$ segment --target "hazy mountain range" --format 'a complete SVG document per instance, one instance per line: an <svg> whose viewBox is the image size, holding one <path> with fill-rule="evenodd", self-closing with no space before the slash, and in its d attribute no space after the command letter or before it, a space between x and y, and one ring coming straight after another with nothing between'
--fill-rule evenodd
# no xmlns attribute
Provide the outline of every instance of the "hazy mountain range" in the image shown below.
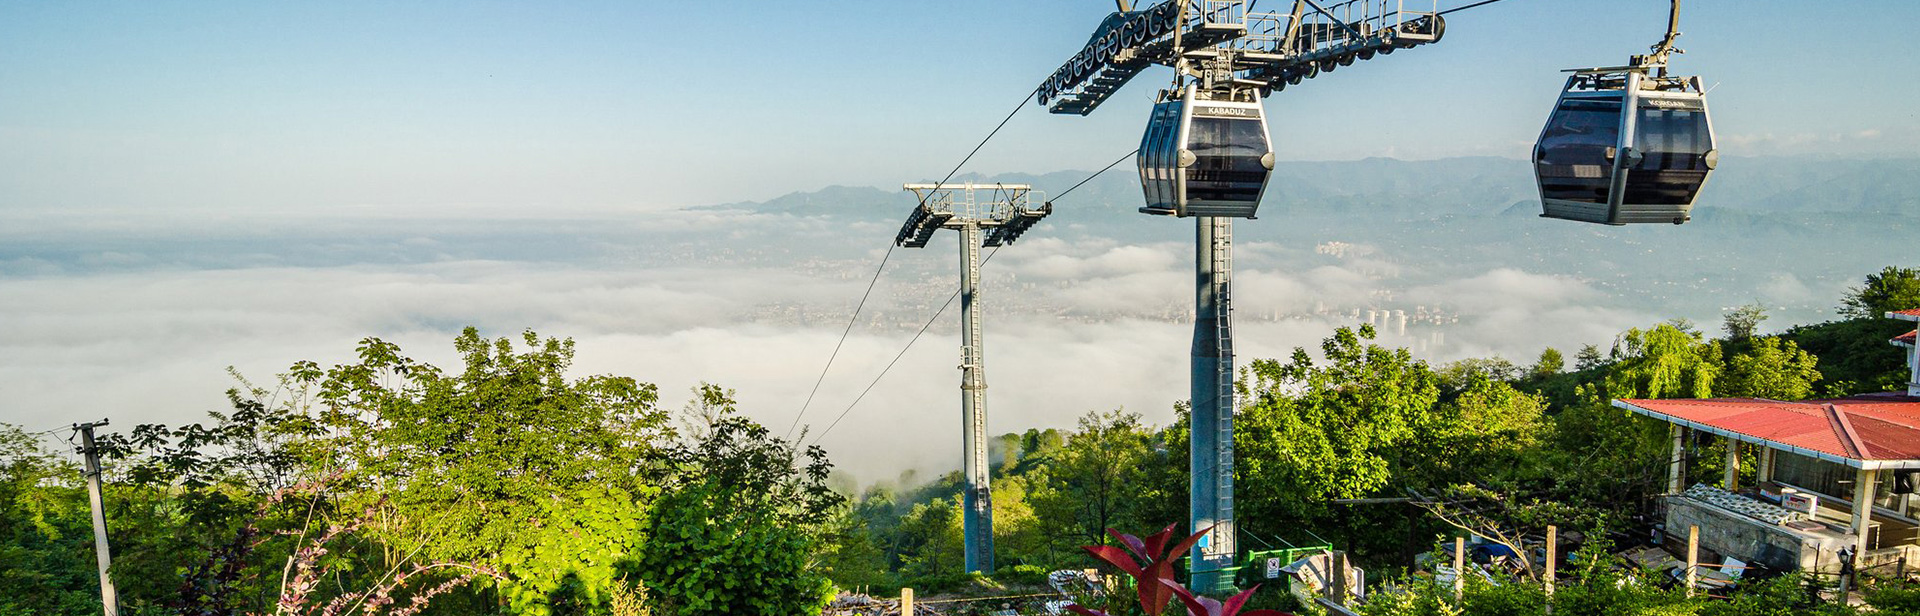
<svg viewBox="0 0 1920 616"><path fill-rule="evenodd" d="M1920 159L1864 160L1771 157L1726 159L1703 191L1692 222L1679 226L1612 227L1541 219L1530 168L1525 162L1497 157L1410 161L1378 158L1338 162L1283 162L1276 166L1259 219L1237 224L1237 240L1308 249L1329 241L1380 249L1398 265L1397 276L1416 284L1503 267L1593 280L1626 302L1652 310L1696 316L1732 302L1763 301L1771 305L1780 321L1822 318L1834 298L1793 292L1796 286L1827 288L1849 284L1880 266L1912 260L1910 252L1896 249L1920 229ZM1190 237L1189 222L1136 214L1141 194L1132 168L1124 163L1057 201L1054 215L1028 236L1166 241ZM694 209L790 216L848 224L894 225L915 202L909 193L870 187L835 186L755 203L735 203ZM1023 183L1056 193L1086 178L1087 172L1069 171L1040 175L959 176L954 181ZM1254 257L1253 267L1288 267Z"/></svg>

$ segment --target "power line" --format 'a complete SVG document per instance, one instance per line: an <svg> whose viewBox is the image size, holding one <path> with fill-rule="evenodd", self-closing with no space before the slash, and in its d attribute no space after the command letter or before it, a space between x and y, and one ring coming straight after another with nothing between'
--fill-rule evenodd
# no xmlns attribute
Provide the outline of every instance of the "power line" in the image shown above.
<svg viewBox="0 0 1920 616"><path fill-rule="evenodd" d="M72 430L76 428L70 426L58 426L58 427L31 433L26 433L25 436L33 437L45 435L64 430Z"/></svg>
<svg viewBox="0 0 1920 616"><path fill-rule="evenodd" d="M801 421L843 346L879 279L890 256L896 245L890 243L868 286L835 347L803 406L797 414L786 436L790 437ZM1038 91L1036 89L1025 94L1016 106L957 164L942 178L938 184L944 185L992 139L1002 130L1013 117L1021 111ZM924 207L927 197L922 197L916 208Z"/></svg>

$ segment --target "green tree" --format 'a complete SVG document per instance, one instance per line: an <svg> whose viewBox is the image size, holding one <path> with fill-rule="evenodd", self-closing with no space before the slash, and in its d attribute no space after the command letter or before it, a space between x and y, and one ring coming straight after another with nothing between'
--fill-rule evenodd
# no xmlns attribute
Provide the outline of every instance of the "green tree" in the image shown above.
<svg viewBox="0 0 1920 616"><path fill-rule="evenodd" d="M0 614L81 614L99 611L99 593L93 560L91 523L79 471L74 465L42 447L36 438L11 425L0 423Z"/></svg>
<svg viewBox="0 0 1920 616"><path fill-rule="evenodd" d="M155 424L139 424L127 432L102 434L98 441L106 458L104 476L110 530L117 528L114 544L117 591L128 612L157 609L181 613L218 614L266 610L276 602L279 588L266 582L269 572L277 571L296 547L292 534L313 527L312 519L326 519L334 513L331 500L304 503L297 515L291 503L277 503L280 493L301 480L314 481L298 456L299 448L318 432L311 419L290 407L263 402L271 393L239 378L241 386L227 391L230 411L208 413L213 421L172 427ZM365 556L342 549L332 557L335 563ZM341 584L358 583L359 579L341 579Z"/></svg>
<svg viewBox="0 0 1920 616"><path fill-rule="evenodd" d="M1528 376L1537 379L1544 379L1560 373L1565 369L1565 359L1559 350L1550 347L1543 350L1536 362L1528 370Z"/></svg>
<svg viewBox="0 0 1920 616"><path fill-rule="evenodd" d="M1240 386L1247 401L1236 423L1237 486L1242 490L1242 520L1261 520L1266 532L1276 534L1304 519L1324 513L1330 499L1363 497L1389 486L1393 480L1391 460L1396 449L1411 440L1424 415L1440 398L1440 378L1404 349L1387 349L1370 343L1376 332L1364 324L1358 331L1342 327L1321 345L1325 363L1316 363L1304 349L1296 349L1289 363L1260 359L1251 363Z"/></svg>
<svg viewBox="0 0 1920 616"><path fill-rule="evenodd" d="M1576 356L1575 370L1584 372L1600 368L1608 361L1596 345L1589 344L1583 346Z"/></svg>
<svg viewBox="0 0 1920 616"><path fill-rule="evenodd" d="M689 434L667 452L671 474L668 488L654 508L644 541L640 542L637 574L661 603L680 616L819 614L829 598L832 584L812 559L821 547L815 540L845 499L826 486L831 466L817 445L801 451L738 412L732 391L704 383L688 413Z"/></svg>
<svg viewBox="0 0 1920 616"><path fill-rule="evenodd" d="M1550 472L1544 495L1578 506L1599 508L1624 513L1635 511L1652 495L1662 489L1667 478L1668 424L1622 411L1603 400L1585 400L1562 410L1555 418L1555 428L1547 445L1535 451Z"/></svg>
<svg viewBox="0 0 1920 616"><path fill-rule="evenodd" d="M863 518L854 506L839 509L826 526L820 538L818 550L821 568L834 585L843 588L856 588L866 586L888 586L894 583L887 551L879 537L884 536L863 524Z"/></svg>
<svg viewBox="0 0 1920 616"><path fill-rule="evenodd" d="M1714 380L1721 371L1720 349L1717 344L1705 342L1700 333L1683 323L1669 321L1647 330L1631 329L1616 341L1612 354L1614 363L1605 379L1604 398L1707 398L1712 396Z"/></svg>
<svg viewBox="0 0 1920 616"><path fill-rule="evenodd" d="M1729 340L1738 341L1744 340L1754 337L1758 330L1759 324L1768 318L1764 306L1757 303L1740 306L1728 310L1724 317L1723 324L1723 330Z"/></svg>
<svg viewBox="0 0 1920 616"><path fill-rule="evenodd" d="M1059 430L1051 428L1043 430L1030 428L1020 435L1019 440L1020 446L1019 461L1006 473L1015 475L1024 474L1035 468L1047 463L1065 443L1065 436Z"/></svg>
<svg viewBox="0 0 1920 616"><path fill-rule="evenodd" d="M1137 526L1138 504L1151 435L1140 422L1139 414L1116 410L1107 412L1090 411L1079 419L1078 428L1052 456L1032 497L1037 515L1058 525L1050 532L1057 540L1076 545L1105 543L1107 528L1131 528Z"/></svg>
<svg viewBox="0 0 1920 616"><path fill-rule="evenodd" d="M1493 357L1491 358L1469 358L1457 360L1443 365L1435 372L1440 377L1444 392L1461 392L1479 380L1511 381L1521 376L1522 372L1520 368L1504 358Z"/></svg>
<svg viewBox="0 0 1920 616"><path fill-rule="evenodd" d="M1868 275L1861 286L1852 288L1843 299L1840 311L1843 316L1853 319L1880 319L1888 312L1920 308L1920 268L1905 268L1889 266L1877 273Z"/></svg>
<svg viewBox="0 0 1920 616"><path fill-rule="evenodd" d="M1902 350L1889 345L1888 341L1901 333L1913 330L1913 323L1882 318L1835 321L1791 328L1781 337L1794 343L1802 350L1821 359L1818 365L1824 387L1822 394L1840 396L1862 393L1903 390L1909 375Z"/></svg>
<svg viewBox="0 0 1920 616"><path fill-rule="evenodd" d="M509 339L488 340L469 327L454 340L464 366L453 375L403 355L398 346L372 337L358 345L359 362L322 369L308 361L294 365L291 382L310 391L325 436L314 440L313 464L345 474L345 483L360 488L348 501L379 505L388 511L378 531L394 552L435 560L483 564L507 575L500 591L515 611L540 614L557 605L592 605L606 601L617 563L631 558L643 535L635 531L666 472L658 445L672 434L653 385L615 376L567 377L574 351L573 341L540 337L530 330L521 335L522 350Z"/></svg>
<svg viewBox="0 0 1920 616"><path fill-rule="evenodd" d="M1436 488L1465 483L1496 484L1516 479L1536 471L1527 467L1538 462L1530 454L1551 435L1552 425L1544 414L1546 403L1542 397L1518 391L1509 384L1481 376L1474 379L1460 394L1414 417L1414 434L1404 446L1395 449L1395 481L1405 487Z"/></svg>
<svg viewBox="0 0 1920 616"><path fill-rule="evenodd" d="M946 498L936 498L929 502L917 504L901 519L899 530L902 545L901 556L907 575L923 578L950 577L961 573L962 559L963 532L960 508Z"/></svg>
<svg viewBox="0 0 1920 616"><path fill-rule="evenodd" d="M1884 312L1920 308L1920 269L1889 267L1868 276L1862 286L1849 290L1839 309L1845 320L1792 327L1783 335L1809 353L1822 359L1819 366L1826 395L1843 395L1904 389L1908 374L1904 355L1886 343L1889 339L1914 329L1913 323L1884 318Z"/></svg>
<svg viewBox="0 0 1920 616"><path fill-rule="evenodd" d="M1734 355L1727 360L1724 372L1715 384L1716 395L1724 397L1754 397L1781 400L1801 400L1813 395L1815 382L1821 379L1817 359L1799 348L1795 342L1774 337L1752 339L1751 348L1745 352Z"/></svg>
<svg viewBox="0 0 1920 616"><path fill-rule="evenodd" d="M1029 476L1004 476L994 478L992 482L993 531L995 538L996 564L1004 569L1015 564L1050 566L1065 560L1067 553L1055 551L1029 496Z"/></svg>

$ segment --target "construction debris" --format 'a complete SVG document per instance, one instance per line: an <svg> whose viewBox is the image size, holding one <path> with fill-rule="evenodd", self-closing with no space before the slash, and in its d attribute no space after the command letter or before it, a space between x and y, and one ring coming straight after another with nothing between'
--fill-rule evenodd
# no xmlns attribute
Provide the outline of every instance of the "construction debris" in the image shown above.
<svg viewBox="0 0 1920 616"><path fill-rule="evenodd" d="M827 616L902 616L899 599L879 598L867 594L842 592L830 603L822 613ZM942 616L931 605L915 604L913 616Z"/></svg>

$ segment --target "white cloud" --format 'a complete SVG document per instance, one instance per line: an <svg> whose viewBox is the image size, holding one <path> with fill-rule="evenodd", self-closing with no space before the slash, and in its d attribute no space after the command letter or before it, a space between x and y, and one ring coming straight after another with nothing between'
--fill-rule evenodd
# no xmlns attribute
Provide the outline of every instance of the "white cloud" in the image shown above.
<svg viewBox="0 0 1920 616"><path fill-rule="evenodd" d="M195 421L224 405L228 365L263 383L294 361L350 362L356 341L374 335L400 344L410 356L446 367L457 362L450 341L461 326L474 325L490 336L513 336L525 328L577 339L577 374L616 373L657 383L667 408L677 408L702 380L735 388L748 414L784 433L832 349L880 251L796 260L713 256L740 245L695 242L703 258L663 259L645 246L609 243L607 260L568 262L445 260L412 264L216 269L164 266L0 279L0 409L0 420L39 430L81 418L113 417L116 424ZM1164 425L1174 402L1186 397L1193 281L1190 249L1182 244L1034 238L1002 253L986 268L985 321L990 427L995 432L1070 426L1082 412L1125 407ZM1409 288L1382 272L1399 268L1383 250L1329 265L1315 257L1250 243L1248 266L1237 272L1235 302L1240 360L1287 357L1296 346L1312 349L1353 309L1424 304L1460 313L1460 322L1382 338L1383 344L1419 346L1443 330L1448 344L1419 353L1440 360L1466 355L1530 356L1542 347L1604 342L1623 328L1658 319L1606 305L1609 298L1577 279L1504 269ZM836 463L869 478L890 477L906 467L939 473L958 465L958 316L949 311L823 441ZM817 433L846 409L955 287L951 253L895 256L806 417ZM696 214L679 221L712 237L728 225L753 233L775 229L726 214ZM391 241L437 251L472 251L442 236L401 231ZM10 269L49 269L28 257L5 264Z"/></svg>

